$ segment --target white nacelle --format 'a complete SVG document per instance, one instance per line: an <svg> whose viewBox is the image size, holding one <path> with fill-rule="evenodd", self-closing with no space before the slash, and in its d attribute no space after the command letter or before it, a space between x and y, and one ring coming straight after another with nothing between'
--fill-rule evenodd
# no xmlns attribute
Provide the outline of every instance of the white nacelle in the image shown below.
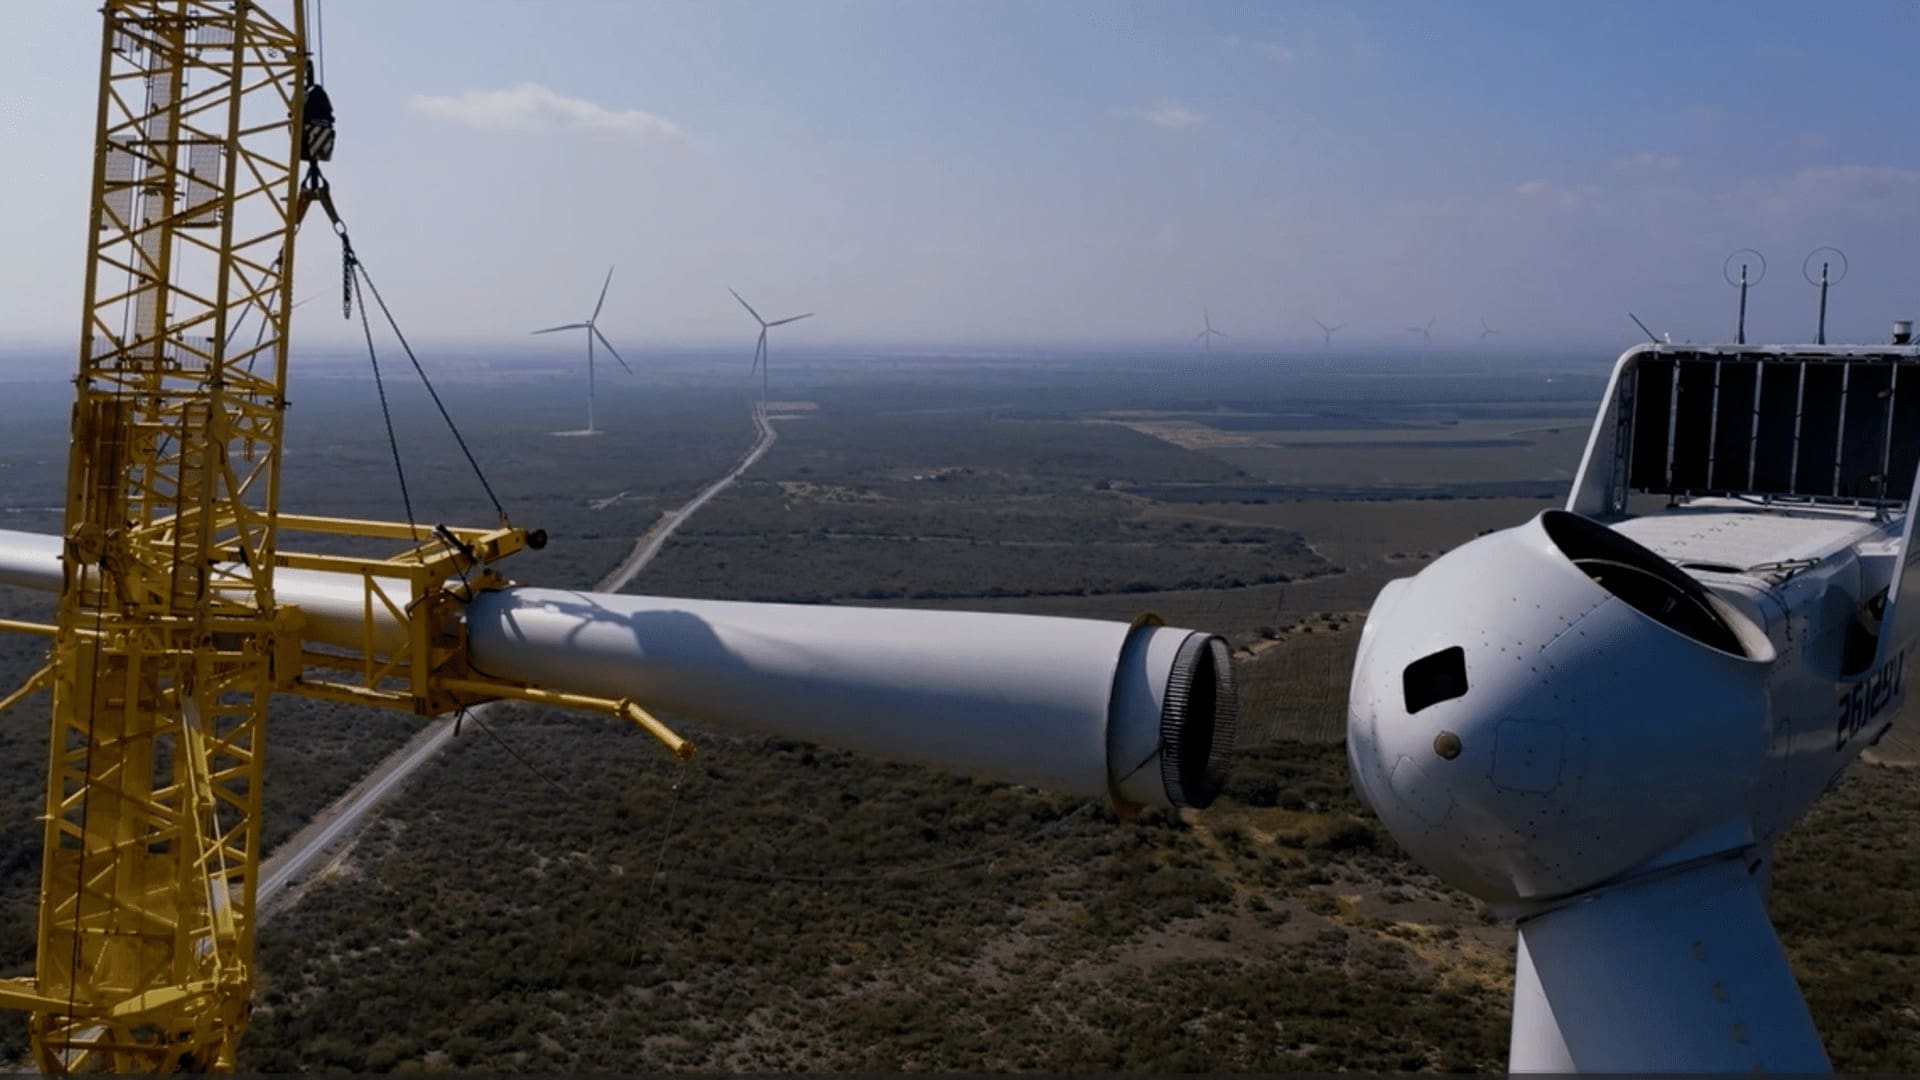
<svg viewBox="0 0 1920 1080"><path fill-rule="evenodd" d="M1381 592L1363 631L1350 698L1349 758L1356 785L1398 840L1445 881L1497 905L1518 905L1579 892L1702 837L1723 835L1765 775L1770 741L1765 680L1774 654L1764 635L1729 607L1711 612L1737 633L1711 644L1648 615L1577 567L1548 527L1575 545L1604 528L1557 510L1524 525L1474 540ZM1654 573L1648 568L1616 571L1638 581ZM1630 566L1631 551L1606 552Z"/></svg>
<svg viewBox="0 0 1920 1080"><path fill-rule="evenodd" d="M1771 846L1900 711L1906 665L1920 639L1920 425L1920 349L1733 347L1631 349L1618 363L1566 510L1472 541L1381 592L1363 632L1349 701L1349 761L1357 788L1416 860L1519 924L1509 1068L1512 1072L1825 1073L1828 1062L1765 907Z"/></svg>

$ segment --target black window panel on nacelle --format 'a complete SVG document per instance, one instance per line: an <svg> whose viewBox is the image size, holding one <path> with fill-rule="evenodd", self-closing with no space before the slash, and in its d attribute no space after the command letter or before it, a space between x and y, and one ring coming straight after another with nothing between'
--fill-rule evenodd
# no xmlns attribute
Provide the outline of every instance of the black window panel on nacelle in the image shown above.
<svg viewBox="0 0 1920 1080"><path fill-rule="evenodd" d="M1755 463L1751 490L1757 493L1785 493L1791 491L1795 445L1794 430L1799 408L1800 383L1803 365L1791 362L1763 364L1759 420L1754 448Z"/></svg>
<svg viewBox="0 0 1920 1080"><path fill-rule="evenodd" d="M1629 481L1633 487L1648 491L1669 491L1667 466L1672 402L1674 361L1657 358L1644 358L1635 366L1635 389Z"/></svg>
<svg viewBox="0 0 1920 1080"><path fill-rule="evenodd" d="M1887 498L1904 499L1909 497L1911 484L1920 465L1920 369L1899 365L1894 372L1887 472Z"/></svg>
<svg viewBox="0 0 1920 1080"><path fill-rule="evenodd" d="M1755 398L1759 375L1757 362L1735 360L1720 363L1718 373L1717 414L1713 437L1711 486L1721 490L1744 490L1751 485L1753 437L1756 415Z"/></svg>
<svg viewBox="0 0 1920 1080"><path fill-rule="evenodd" d="M1793 493L1813 497L1829 497L1837 495L1836 474L1845 371L1845 365L1832 363L1808 363L1806 367L1802 390L1796 465Z"/></svg>
<svg viewBox="0 0 1920 1080"><path fill-rule="evenodd" d="M1453 646L1434 653L1408 664L1403 673L1403 695L1406 712L1412 714L1438 703L1464 696L1468 690L1463 647Z"/></svg>
<svg viewBox="0 0 1920 1080"><path fill-rule="evenodd" d="M1716 406L1715 396L1717 365L1710 362L1681 363L1678 370L1675 396L1670 476L1671 491L1697 491L1709 489L1710 461Z"/></svg>
<svg viewBox="0 0 1920 1080"><path fill-rule="evenodd" d="M1907 501L1920 463L1920 372L1909 357L1894 355L1677 353L1642 357L1635 365L1628 454L1628 486L1642 491L1676 496L1723 495L1789 496L1824 501Z"/></svg>
<svg viewBox="0 0 1920 1080"><path fill-rule="evenodd" d="M1838 493L1841 497L1878 499L1884 496L1884 462L1893 370L1889 364L1857 364L1848 366L1841 441Z"/></svg>

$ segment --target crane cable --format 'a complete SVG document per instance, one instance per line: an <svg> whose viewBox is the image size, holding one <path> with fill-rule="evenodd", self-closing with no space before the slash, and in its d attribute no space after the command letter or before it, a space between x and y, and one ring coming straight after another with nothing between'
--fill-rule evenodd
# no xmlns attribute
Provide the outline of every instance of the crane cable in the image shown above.
<svg viewBox="0 0 1920 1080"><path fill-rule="evenodd" d="M365 266L364 262L352 254L346 233L343 228L339 234L343 244L343 252L352 257L352 267L365 283L427 392L431 398L466 460L480 483L500 520L504 523L508 521L508 515L447 408L414 352ZM353 289L358 296L358 285Z"/></svg>
<svg viewBox="0 0 1920 1080"><path fill-rule="evenodd" d="M361 303L360 319L368 349L375 383L391 454L395 467L409 531L409 539L417 545L421 538L414 514L389 406L365 305ZM355 273L356 260L350 243L342 231L343 257L348 298L358 295L358 279ZM414 554L424 563L425 555L417 546Z"/></svg>
<svg viewBox="0 0 1920 1080"><path fill-rule="evenodd" d="M342 316L350 320L356 298L360 298L361 320L385 418L390 446L406 501L404 469L393 427L360 283L364 282L415 371L488 498L501 524L509 524L509 516L397 321L352 244L347 227L333 203L330 185L315 160L310 162L301 189L295 229L310 205L318 203L326 214L342 244ZM417 532L409 501L407 509L410 529Z"/></svg>

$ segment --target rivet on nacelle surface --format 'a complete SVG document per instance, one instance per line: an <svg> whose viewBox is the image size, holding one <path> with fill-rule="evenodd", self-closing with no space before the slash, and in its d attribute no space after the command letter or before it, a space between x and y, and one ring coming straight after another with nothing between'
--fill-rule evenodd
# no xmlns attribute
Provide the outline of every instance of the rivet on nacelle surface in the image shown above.
<svg viewBox="0 0 1920 1080"><path fill-rule="evenodd" d="M1443 730L1435 736L1433 743L1434 750L1439 757L1446 760L1452 760L1458 757L1462 751L1462 744L1460 738L1454 733Z"/></svg>

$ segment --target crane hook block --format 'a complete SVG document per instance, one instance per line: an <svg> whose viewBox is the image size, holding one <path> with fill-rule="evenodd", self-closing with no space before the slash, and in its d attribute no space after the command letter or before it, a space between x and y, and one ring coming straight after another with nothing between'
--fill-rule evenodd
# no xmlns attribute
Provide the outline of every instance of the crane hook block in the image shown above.
<svg viewBox="0 0 1920 1080"><path fill-rule="evenodd" d="M329 96L323 87L313 80L312 66L309 62L307 76L308 88L305 96L301 119L302 127L301 160L316 163L331 161L335 141L334 112Z"/></svg>

